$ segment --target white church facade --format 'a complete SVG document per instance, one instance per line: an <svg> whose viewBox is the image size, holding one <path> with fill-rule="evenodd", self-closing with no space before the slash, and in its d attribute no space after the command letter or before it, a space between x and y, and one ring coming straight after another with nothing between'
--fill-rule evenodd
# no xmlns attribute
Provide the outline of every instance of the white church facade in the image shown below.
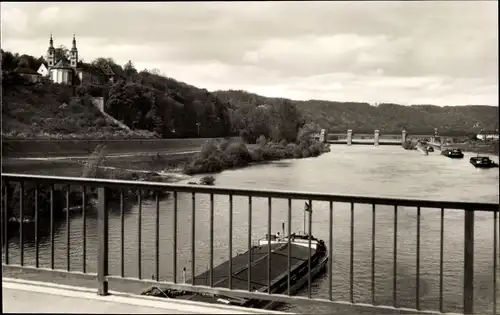
<svg viewBox="0 0 500 315"><path fill-rule="evenodd" d="M79 62L78 52L75 35L73 35L72 47L69 53L69 59L61 48L54 48L52 34L50 36L49 45L46 56L47 64L42 64L37 71L42 76L50 78L53 83L71 85L80 85L86 82L93 84L104 84L109 81L114 79L115 75L109 65L103 69L92 65Z"/></svg>

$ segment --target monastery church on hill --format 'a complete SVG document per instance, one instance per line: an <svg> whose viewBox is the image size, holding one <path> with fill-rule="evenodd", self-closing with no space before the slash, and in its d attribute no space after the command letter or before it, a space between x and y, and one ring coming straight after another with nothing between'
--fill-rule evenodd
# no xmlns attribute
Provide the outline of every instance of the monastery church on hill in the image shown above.
<svg viewBox="0 0 500 315"><path fill-rule="evenodd" d="M103 67L94 66L94 65L81 62L78 59L78 52L75 35L73 35L72 47L69 55L69 59L65 56L62 48L54 48L52 34L49 41L49 46L46 57L47 63L41 65L37 72L41 75L49 78L54 83L77 86L86 83L98 85L106 84L108 82L114 82L116 76L108 63Z"/></svg>

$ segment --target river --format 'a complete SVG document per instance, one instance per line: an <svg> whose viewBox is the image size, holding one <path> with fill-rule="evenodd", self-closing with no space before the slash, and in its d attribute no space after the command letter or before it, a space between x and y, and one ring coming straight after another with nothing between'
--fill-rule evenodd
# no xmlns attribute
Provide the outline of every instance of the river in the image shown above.
<svg viewBox="0 0 500 315"><path fill-rule="evenodd" d="M319 192L456 201L499 202L499 169L475 169L469 162L470 153L465 153L465 159L456 160L447 158L436 152L425 156L417 151L406 151L397 146L357 146L331 145L332 151L319 157L299 160L286 160L227 171L214 175L218 186ZM439 305L439 209L422 209L421 222L421 271L420 292L421 308L438 310ZM446 311L461 311L463 279L463 212L447 210L445 214L444 301ZM397 292L399 306L415 307L416 233L416 208L400 207L398 213L398 239ZM479 212L476 216L475 229L475 306L477 313L492 313L493 289L493 215ZM376 296L378 304L392 304L393 248L393 207L378 206L376 213ZM355 205L354 299L358 302L371 302L371 205ZM334 208L334 299L349 300L350 209L348 204L335 203ZM178 274L181 281L182 268L186 267L189 279L190 273L191 240L191 195L180 194L178 204ZM142 276L149 279L154 274L155 240L155 210L153 201L144 201L142 209ZM170 280L172 273L172 198L161 201L160 218L160 278ZM196 273L202 272L208 265L209 249L208 245L209 235L208 219L209 197L201 194L196 200ZM214 265L228 259L228 196L215 196ZM137 220L138 206L130 204L127 209L125 220L125 275L137 276ZM248 198L234 197L233 255L247 248ZM110 274L120 274L120 216L116 208L110 213ZM82 223L80 214L71 216L71 268L81 270L82 252ZM315 236L328 241L328 203L314 202L312 229ZM267 200L253 199L253 239L257 240L267 233ZM91 213L87 221L87 271L96 271L97 239L96 215ZM66 268L65 252L66 239L65 224L57 228L56 238L56 267ZM286 221L287 205L286 200L273 200L273 232L281 231L281 224ZM332 309L324 306L284 305L281 310L309 313L331 313ZM303 230L303 201L295 201L293 205L292 231ZM325 275L313 283L313 296L328 298L328 279ZM49 240L41 238L41 266L49 266ZM18 261L18 240L13 238L9 241L12 262ZM32 243L25 244L25 262L33 265L34 249ZM53 173L61 175L62 169Z"/></svg>

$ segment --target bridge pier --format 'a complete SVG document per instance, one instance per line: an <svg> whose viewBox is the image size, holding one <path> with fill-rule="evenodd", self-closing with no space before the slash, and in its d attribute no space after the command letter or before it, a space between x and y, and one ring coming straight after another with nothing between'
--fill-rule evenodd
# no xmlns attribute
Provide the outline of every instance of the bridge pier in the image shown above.
<svg viewBox="0 0 500 315"><path fill-rule="evenodd" d="M407 134L406 130L403 130L402 133L401 143L403 146L406 142Z"/></svg>
<svg viewBox="0 0 500 315"><path fill-rule="evenodd" d="M377 146L379 145L379 137L380 133L379 130L375 130L374 133L374 145Z"/></svg>
<svg viewBox="0 0 500 315"><path fill-rule="evenodd" d="M348 130L347 131L347 145L350 145L348 146L352 145L352 130L350 129Z"/></svg>

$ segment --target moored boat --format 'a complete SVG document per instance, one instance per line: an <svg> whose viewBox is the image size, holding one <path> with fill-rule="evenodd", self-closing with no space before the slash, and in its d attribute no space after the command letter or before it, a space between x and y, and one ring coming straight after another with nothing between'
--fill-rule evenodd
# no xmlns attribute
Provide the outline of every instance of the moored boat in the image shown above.
<svg viewBox="0 0 500 315"><path fill-rule="evenodd" d="M450 158L463 158L464 156L463 152L459 149L445 149L447 150L442 150L441 154L446 156Z"/></svg>
<svg viewBox="0 0 500 315"><path fill-rule="evenodd" d="M470 158L470 162L474 167L479 168L489 168L498 167L499 165L495 162L491 160L488 156L479 156L478 154L478 156Z"/></svg>
<svg viewBox="0 0 500 315"><path fill-rule="evenodd" d="M232 258L233 273L232 288L239 290L248 290L248 269L251 268L251 280L252 290L257 292L286 293L288 281L287 270L289 245L291 253L291 262L290 277L291 281L290 294L294 294L308 282L309 266L309 236L295 233L288 236L283 236L277 235L267 235L248 251ZM277 306L277 302L256 299L238 298L221 295L191 293L153 287L142 293L144 295L149 295L219 304L229 304L253 308L272 309ZM326 269L328 258L327 248L323 241L311 236L311 262L310 271L312 280ZM227 274L229 261L225 262L213 268L214 287L227 287L229 282ZM268 261L267 257L269 246L271 247L271 270L274 277L271 281L271 288L267 287L266 275L268 271ZM210 271L208 270L195 277L195 284L207 285ZM248 265L249 255L252 263ZM191 279L186 282L191 284Z"/></svg>

